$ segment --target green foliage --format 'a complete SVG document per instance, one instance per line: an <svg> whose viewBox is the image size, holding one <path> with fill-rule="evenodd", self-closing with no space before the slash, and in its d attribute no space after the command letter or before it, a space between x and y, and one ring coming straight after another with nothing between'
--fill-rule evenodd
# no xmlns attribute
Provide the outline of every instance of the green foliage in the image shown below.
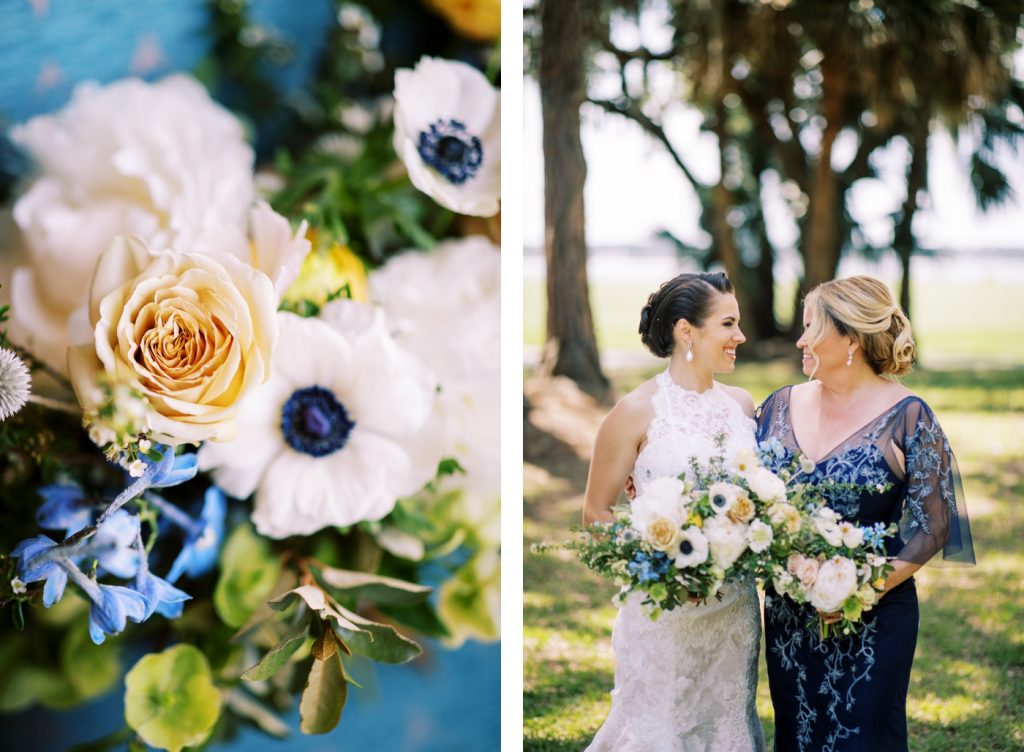
<svg viewBox="0 0 1024 752"><path fill-rule="evenodd" d="M257 535L248 523L237 527L227 539L221 552L221 574L214 593L214 605L218 615L225 624L236 628L242 626L252 614L266 599L280 575L280 562L273 554L266 539Z"/></svg>
<svg viewBox="0 0 1024 752"><path fill-rule="evenodd" d="M280 642L276 645L254 666L245 671L241 676L244 681L262 681L274 676L292 657L305 642L309 634L309 629L311 622L311 614L304 609L302 613L296 621L288 630Z"/></svg>
<svg viewBox="0 0 1024 752"><path fill-rule="evenodd" d="M195 746L205 740L219 717L222 700L221 695L213 683L209 665L205 656L196 647L186 644L179 644L160 653L146 655L127 673L125 680L125 720L150 745L176 752L186 746Z"/></svg>
<svg viewBox="0 0 1024 752"><path fill-rule="evenodd" d="M300 701L301 730L308 734L320 734L330 732L338 723L346 700L348 684L345 679L340 653L335 649L330 655L322 659L314 659ZM324 636L329 640L333 639L327 631Z"/></svg>

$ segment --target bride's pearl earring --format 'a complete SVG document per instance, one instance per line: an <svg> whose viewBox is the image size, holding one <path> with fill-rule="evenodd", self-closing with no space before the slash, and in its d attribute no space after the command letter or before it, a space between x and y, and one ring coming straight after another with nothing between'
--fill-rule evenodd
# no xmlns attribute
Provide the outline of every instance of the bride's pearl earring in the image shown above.
<svg viewBox="0 0 1024 752"><path fill-rule="evenodd" d="M848 353L848 357L846 362L846 366L848 367L852 366L853 360L853 352L852 350Z"/></svg>
<svg viewBox="0 0 1024 752"><path fill-rule="evenodd" d="M694 358L692 351L692 343L688 341L688 349L685 358L686 362L692 362Z"/></svg>

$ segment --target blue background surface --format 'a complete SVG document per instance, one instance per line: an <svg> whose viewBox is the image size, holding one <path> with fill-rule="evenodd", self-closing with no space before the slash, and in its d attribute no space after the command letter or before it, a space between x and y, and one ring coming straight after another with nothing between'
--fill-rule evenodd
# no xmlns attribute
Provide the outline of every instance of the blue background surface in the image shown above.
<svg viewBox="0 0 1024 752"><path fill-rule="evenodd" d="M64 106L75 84L89 79L105 83L134 74L150 81L174 71L190 71L208 52L205 6L199 0L0 0L0 128ZM352 690L339 727L326 736L309 737L299 734L297 708L285 720L294 731L288 739L277 741L255 730L245 730L231 743L217 749L310 751L319 750L393 750L397 752L455 752L498 749L499 745L500 708L500 646L469 643L455 652L429 642L427 656L407 666L377 666L375 686ZM123 724L123 704L120 691L70 711L59 713L36 709L0 718L5 733L0 747L52 751L108 734ZM267 25L294 49L291 64L273 74L278 85L290 90L303 86L323 49L324 35L334 16L330 0L256 0L250 4L250 19Z"/></svg>

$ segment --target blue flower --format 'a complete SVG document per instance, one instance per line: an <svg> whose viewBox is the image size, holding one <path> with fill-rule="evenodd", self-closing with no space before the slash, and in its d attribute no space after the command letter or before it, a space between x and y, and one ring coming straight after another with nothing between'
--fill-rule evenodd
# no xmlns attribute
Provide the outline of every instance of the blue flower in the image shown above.
<svg viewBox="0 0 1024 752"><path fill-rule="evenodd" d="M139 554L132 546L140 531L139 517L119 509L99 526L86 551L97 559L100 566L108 572L122 578L129 578L135 576L139 568Z"/></svg>
<svg viewBox="0 0 1024 752"><path fill-rule="evenodd" d="M36 520L40 527L47 529L64 529L66 537L77 532L92 522L92 505L85 497L80 487L74 483L48 485L39 489L38 493L45 500L36 513Z"/></svg>
<svg viewBox="0 0 1024 752"><path fill-rule="evenodd" d="M34 538L21 541L14 549L11 555L19 559L17 567L17 576L24 584L44 580L43 605L48 608L62 598L67 582L67 574L58 560L46 554L57 547L57 543L47 536L39 535Z"/></svg>
<svg viewBox="0 0 1024 752"><path fill-rule="evenodd" d="M152 488L162 488L178 485L194 478L198 471L198 455L194 453L175 455L173 448L158 443L152 449L160 454L160 459L155 461L143 455L142 458L147 467L143 476L148 482L148 486Z"/></svg>
<svg viewBox="0 0 1024 752"><path fill-rule="evenodd" d="M203 575L215 566L224 530L226 511L226 499L222 491L215 486L211 486L205 493L204 503L198 520L186 527L186 542L167 576L167 581L174 584L182 574L187 573L191 578ZM162 509L166 502L157 506Z"/></svg>
<svg viewBox="0 0 1024 752"><path fill-rule="evenodd" d="M140 593L122 586L99 585L97 594L90 594L93 604L90 610L88 629L94 644L102 644L107 634L118 634L123 631L126 625L126 618L138 623L146 619L147 603L146 597Z"/></svg>
<svg viewBox="0 0 1024 752"><path fill-rule="evenodd" d="M141 567L135 579L134 589L144 596L147 602L143 619L147 619L155 613L159 613L166 618L170 619L179 617L184 607L184 601L191 599L190 595L176 588L165 580L153 574L145 567Z"/></svg>

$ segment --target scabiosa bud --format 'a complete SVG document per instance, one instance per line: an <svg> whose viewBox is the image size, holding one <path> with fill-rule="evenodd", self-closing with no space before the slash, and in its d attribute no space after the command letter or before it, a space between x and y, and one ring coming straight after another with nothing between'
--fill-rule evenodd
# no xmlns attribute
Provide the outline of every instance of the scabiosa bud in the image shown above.
<svg viewBox="0 0 1024 752"><path fill-rule="evenodd" d="M0 349L0 422L18 413L28 400L30 393L31 380L27 366L14 352L6 349Z"/></svg>

